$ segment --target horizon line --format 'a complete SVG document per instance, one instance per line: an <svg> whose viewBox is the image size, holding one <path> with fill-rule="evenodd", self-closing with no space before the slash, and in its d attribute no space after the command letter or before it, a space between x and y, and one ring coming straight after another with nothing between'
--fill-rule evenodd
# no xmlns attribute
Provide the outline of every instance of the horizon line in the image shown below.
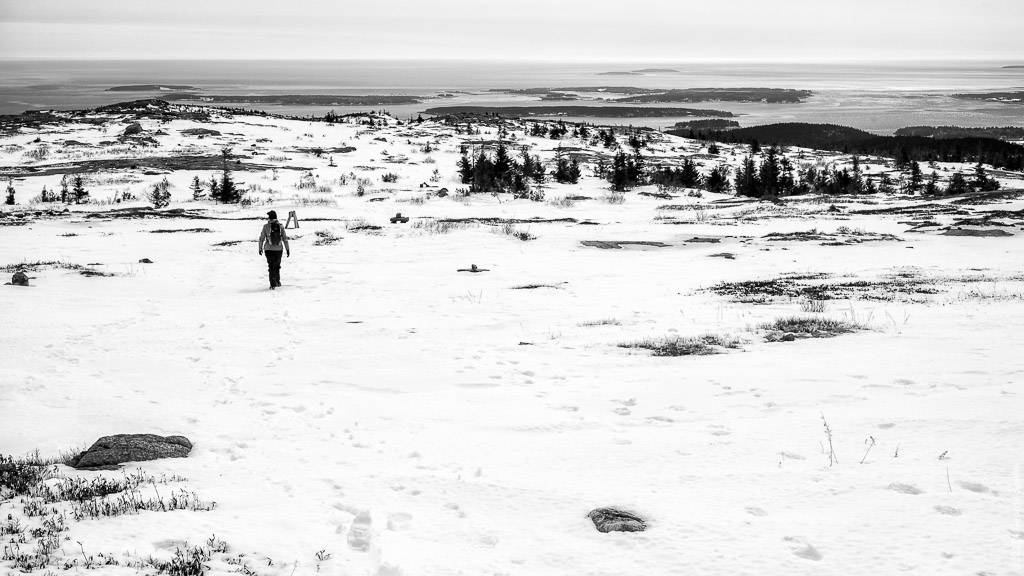
<svg viewBox="0 0 1024 576"><path fill-rule="evenodd" d="M856 58L850 57L817 59L799 58L703 58L677 59L567 59L517 58L413 57L366 58L322 57L284 57L262 58L238 57L205 58L185 57L151 57L135 58L113 57L18 57L0 56L0 62L63 62L67 61L126 62L330 62L429 62L520 63L583 64L673 64L737 63L847 64L852 63L930 63L953 62L1016 62L1024 66L1024 57L996 57L982 56L949 58L935 57L872 58Z"/></svg>

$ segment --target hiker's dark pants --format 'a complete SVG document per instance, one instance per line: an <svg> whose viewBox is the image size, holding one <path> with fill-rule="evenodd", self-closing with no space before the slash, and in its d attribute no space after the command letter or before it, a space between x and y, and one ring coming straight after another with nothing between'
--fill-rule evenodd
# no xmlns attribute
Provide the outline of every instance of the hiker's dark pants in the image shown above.
<svg viewBox="0 0 1024 576"><path fill-rule="evenodd" d="M269 279L271 287L275 287L280 285L280 267L284 250L264 250L268 265Z"/></svg>

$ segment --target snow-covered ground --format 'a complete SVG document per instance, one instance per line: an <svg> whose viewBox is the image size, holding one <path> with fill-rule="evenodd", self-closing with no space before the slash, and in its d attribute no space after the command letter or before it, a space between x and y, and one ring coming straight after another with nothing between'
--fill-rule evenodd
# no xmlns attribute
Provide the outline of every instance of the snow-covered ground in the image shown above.
<svg viewBox="0 0 1024 576"><path fill-rule="evenodd" d="M1020 336L1024 331L1024 251L1018 198L980 206L894 197L713 204L727 196L658 198L628 191L622 204L607 202L607 184L588 175L577 185L548 184L545 203L485 195L457 198L456 161L463 137L435 123L380 128L238 116L219 123L141 121L147 135L163 129L157 148L64 146L67 138L91 144L115 138L129 121L49 127L0 138L0 166L38 166L111 156L160 156L179 149L214 155L226 144L278 169L235 173L257 203L240 207L191 201L191 179L207 181L219 171L131 169L95 175L89 186L93 201L61 216L27 215L27 224L0 226L0 266L59 261L30 271L31 287L0 286L0 454L53 456L115 433L181 434L196 445L188 458L138 463L146 473L184 476L159 491L184 488L216 506L212 511L153 512L68 522L61 563L103 552L124 564L216 538L229 546L208 561L210 575L249 570L259 574L429 575L878 574L1024 574L1024 436ZM805 300L782 297L747 303L706 290L719 283L774 279L795 274L811 283L923 278L934 293L906 294L875 286L855 297L824 301L825 312L802 312ZM854 214L860 209L952 205L966 212L928 215L942 226L990 210L1019 211L999 221L1007 237L966 237L909 231L908 215ZM165 176L172 185L173 204L218 219L86 217L114 207L97 203L125 190L140 196ZM265 211L299 213L279 290L268 291L265 262L254 245ZM770 343L758 324L793 315L853 320L871 329L833 338ZM738 337L744 344L715 356L660 357L619 344L709 333ZM646 532L599 534L586 514L603 505L631 510L649 520ZM441 233L428 222L445 218L573 220L513 224L537 238L521 242L496 221L469 221ZM17 179L18 200L61 187L56 174ZM668 158L704 150L699 142L667 137L652 145ZM370 519L368 550L351 545L359 514ZM557 143L522 135L516 138L549 160ZM32 522L17 499L0 504L0 514ZM814 229L829 241L764 237ZM224 136L186 137L179 130L200 126L220 130ZM661 242L602 250L583 241ZM316 156L295 149L343 146L357 150ZM81 472L62 466L59 473L74 477L120 476L118 472ZM297 188L303 169L309 169L322 189ZM67 265L82 265L111 276L85 276ZM708 204L703 210L658 209L673 204ZM100 567L102 573L135 574L125 565ZM37 161L24 155L47 143L47 157ZM729 147L713 162L739 162ZM592 197L564 205L550 200L575 195ZM409 224L389 224L396 211L411 217ZM826 420L837 462L831 465ZM489 272L457 272L473 264Z"/></svg>

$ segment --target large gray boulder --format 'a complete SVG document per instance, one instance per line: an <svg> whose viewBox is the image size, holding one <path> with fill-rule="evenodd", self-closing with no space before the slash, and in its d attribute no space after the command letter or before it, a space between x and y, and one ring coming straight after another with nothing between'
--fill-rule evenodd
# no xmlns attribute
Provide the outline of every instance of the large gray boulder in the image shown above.
<svg viewBox="0 0 1024 576"><path fill-rule="evenodd" d="M27 275L22 271L18 271L13 274L11 284L19 286L29 286L29 279Z"/></svg>
<svg viewBox="0 0 1024 576"><path fill-rule="evenodd" d="M646 528L646 522L638 516L632 513L612 508L599 508L590 512L588 516L593 522L597 530L603 533L614 531L622 531L629 532L644 531Z"/></svg>
<svg viewBox="0 0 1024 576"><path fill-rule="evenodd" d="M102 437L95 442L90 448L73 459L69 465L77 469L115 468L120 463L152 460L164 458L186 458L192 447L190 440L183 436L170 436L164 437L151 434L121 434Z"/></svg>

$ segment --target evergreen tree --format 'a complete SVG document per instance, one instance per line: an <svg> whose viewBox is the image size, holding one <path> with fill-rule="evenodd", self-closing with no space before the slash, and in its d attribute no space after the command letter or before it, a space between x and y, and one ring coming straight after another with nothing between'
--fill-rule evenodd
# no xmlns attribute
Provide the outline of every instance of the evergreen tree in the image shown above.
<svg viewBox="0 0 1024 576"><path fill-rule="evenodd" d="M197 176L195 176L192 182L191 187L193 194L193 200L199 201L205 196L202 184Z"/></svg>
<svg viewBox="0 0 1024 576"><path fill-rule="evenodd" d="M463 154L458 162L458 167L461 183L466 184L472 184L473 180L474 171L472 162L468 156L465 149L463 149Z"/></svg>
<svg viewBox="0 0 1024 576"><path fill-rule="evenodd" d="M880 178L878 189L879 193L887 194L891 194L895 193L896 189L894 184L891 178L887 173L883 173Z"/></svg>
<svg viewBox="0 0 1024 576"><path fill-rule="evenodd" d="M493 163L482 148L473 167L474 171L471 191L477 192L490 191L494 190L494 184L493 180L494 170Z"/></svg>
<svg viewBox="0 0 1024 576"><path fill-rule="evenodd" d="M229 168L230 148L224 148L222 151L222 157L223 165L222 176L219 184L218 191L219 200L224 203L237 203L241 201L242 191L238 188L233 179Z"/></svg>
<svg viewBox="0 0 1024 576"><path fill-rule="evenodd" d="M221 201L220 198L220 183L215 176L211 175L211 179L208 185L210 192L210 198L217 202Z"/></svg>
<svg viewBox="0 0 1024 576"><path fill-rule="evenodd" d="M498 191L503 191L509 188L511 184L511 172L513 164L506 147L503 141L499 141L495 156L494 165L494 179Z"/></svg>
<svg viewBox="0 0 1024 576"><path fill-rule="evenodd" d="M241 199L241 191L237 186L234 181L229 170L223 170L219 188L221 200L225 203L238 203Z"/></svg>
<svg viewBox="0 0 1024 576"><path fill-rule="evenodd" d="M974 179L971 186L979 190L983 189L988 180L987 177L986 171L981 161L979 159L974 169Z"/></svg>
<svg viewBox="0 0 1024 576"><path fill-rule="evenodd" d="M15 205L15 195L16 191L13 185L13 179L8 177L8 182L6 190L6 194L7 194L5 202L8 205Z"/></svg>
<svg viewBox="0 0 1024 576"><path fill-rule="evenodd" d="M980 159L975 167L975 174L974 179L971 183L971 187L979 191L991 191L998 190L1000 186L998 182L993 178L988 177L985 169Z"/></svg>
<svg viewBox="0 0 1024 576"><path fill-rule="evenodd" d="M962 172L958 171L951 176L946 192L949 194L954 195L960 195L969 192L970 188Z"/></svg>
<svg viewBox="0 0 1024 576"><path fill-rule="evenodd" d="M580 164L576 158L572 158L569 165L568 173L569 183L574 184L578 183L582 175L581 168Z"/></svg>
<svg viewBox="0 0 1024 576"><path fill-rule="evenodd" d="M779 152L778 148L774 145L769 147L766 153L765 158L760 165L757 176L761 186L761 192L758 196L766 196L769 198L776 198L782 194L781 177L782 172L778 154Z"/></svg>
<svg viewBox="0 0 1024 576"><path fill-rule="evenodd" d="M605 148L611 149L616 148L618 144L616 139L614 129L610 127L607 132L603 130L600 133L602 139L602 143Z"/></svg>
<svg viewBox="0 0 1024 576"><path fill-rule="evenodd" d="M563 152L560 146L556 152L556 167L552 174L557 182L562 183L577 183L579 179L580 175L579 165L577 161L568 159Z"/></svg>
<svg viewBox="0 0 1024 576"><path fill-rule="evenodd" d="M937 196L941 190L938 185L938 175L936 171L932 171L925 185L924 190L924 194L930 196Z"/></svg>
<svg viewBox="0 0 1024 576"><path fill-rule="evenodd" d="M708 147L707 153L712 155L716 155L720 153L720 149L716 143L712 142Z"/></svg>
<svg viewBox="0 0 1024 576"><path fill-rule="evenodd" d="M165 178L162 182L156 184L148 195L148 199L153 205L155 209L160 209L169 205L170 199L169 184Z"/></svg>
<svg viewBox="0 0 1024 576"><path fill-rule="evenodd" d="M521 148L520 155L521 159L520 166L522 176L527 179L533 179L535 171L543 168L534 164L533 159L529 154L529 149L526 145Z"/></svg>
<svg viewBox="0 0 1024 576"><path fill-rule="evenodd" d="M67 174L62 176L61 183L61 194L60 199L62 203L66 204L70 204L72 200L72 197L69 191L69 187Z"/></svg>
<svg viewBox="0 0 1024 576"><path fill-rule="evenodd" d="M708 191L716 193L724 193L729 191L730 185L728 178L728 168L723 165L714 167L705 180L704 186Z"/></svg>
<svg viewBox="0 0 1024 576"><path fill-rule="evenodd" d="M917 194L921 189L923 180L923 176L919 165L917 161L911 161L910 166L910 176L907 189L911 194Z"/></svg>
<svg viewBox="0 0 1024 576"><path fill-rule="evenodd" d="M79 204L88 203L89 199L89 194L84 185L84 179L80 174L76 174L73 179L73 188L72 186L73 197L75 204Z"/></svg>
<svg viewBox="0 0 1024 576"><path fill-rule="evenodd" d="M741 164L736 173L734 184L735 190L737 195L757 198L761 197L763 193L758 171L752 156L747 156Z"/></svg>
<svg viewBox="0 0 1024 576"><path fill-rule="evenodd" d="M619 151L614 158L609 176L609 180L613 190L619 192L627 190L629 186L629 177L627 160L627 156L624 151Z"/></svg>

